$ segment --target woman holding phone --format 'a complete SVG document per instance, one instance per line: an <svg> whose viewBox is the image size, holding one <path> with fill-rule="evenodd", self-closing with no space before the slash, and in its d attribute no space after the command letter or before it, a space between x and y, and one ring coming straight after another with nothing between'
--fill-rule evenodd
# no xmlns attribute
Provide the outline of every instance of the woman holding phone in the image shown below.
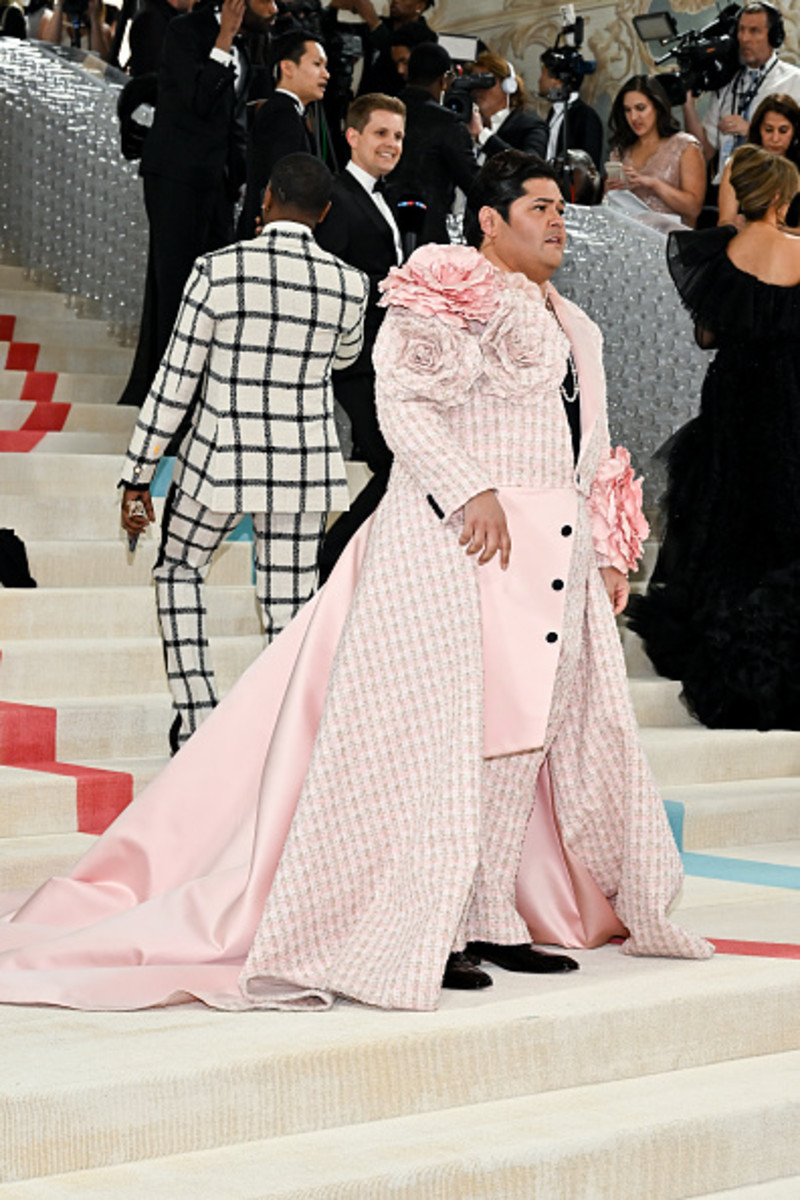
<svg viewBox="0 0 800 1200"><path fill-rule="evenodd" d="M610 171L606 184L606 190L628 189L653 211L678 216L685 225L694 226L705 200L706 168L699 142L692 135L682 132L671 113L669 102L661 84L653 77L642 75L633 77L625 83L613 102L609 124L612 163L620 163L623 177L615 179Z"/></svg>

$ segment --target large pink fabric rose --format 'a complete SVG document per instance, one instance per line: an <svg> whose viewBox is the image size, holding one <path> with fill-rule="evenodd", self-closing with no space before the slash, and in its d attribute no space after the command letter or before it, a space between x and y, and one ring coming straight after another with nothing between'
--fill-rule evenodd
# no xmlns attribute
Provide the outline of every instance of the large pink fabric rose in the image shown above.
<svg viewBox="0 0 800 1200"><path fill-rule="evenodd" d="M466 401L470 394L470 384L481 372L481 355L477 339L456 326L438 321L421 320L416 313L394 308L380 331L374 352L374 363L384 379L390 382L393 398L431 401L442 406L449 407Z"/></svg>
<svg viewBox="0 0 800 1200"><path fill-rule="evenodd" d="M642 510L642 481L634 476L629 451L619 445L599 467L589 497L589 506L594 544L598 555L610 565L625 573L629 570L635 569L643 551L642 543L650 531Z"/></svg>
<svg viewBox="0 0 800 1200"><path fill-rule="evenodd" d="M470 247L429 244L418 249L402 268L392 267L388 276L380 285L383 294L380 305L401 307L425 316L437 316L442 322L463 328L472 322L485 323L496 308L501 290L496 271L478 251Z"/></svg>
<svg viewBox="0 0 800 1200"><path fill-rule="evenodd" d="M510 400L538 402L542 392L559 386L564 377L570 344L557 322L547 310L540 292L534 286L535 291L506 289L499 305L482 332L480 342L484 357L484 370L489 390L495 387Z"/></svg>

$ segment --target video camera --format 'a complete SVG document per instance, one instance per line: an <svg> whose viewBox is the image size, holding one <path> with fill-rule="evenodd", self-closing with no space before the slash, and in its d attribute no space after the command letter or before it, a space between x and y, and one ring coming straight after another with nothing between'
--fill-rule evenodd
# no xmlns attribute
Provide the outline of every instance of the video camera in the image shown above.
<svg viewBox="0 0 800 1200"><path fill-rule="evenodd" d="M565 20L553 46L543 52L540 60L549 73L560 81L562 86L552 90L549 99L554 100L568 100L571 93L578 91L584 77L595 72L597 63L593 60L584 59L580 52L584 35L584 20L582 16L575 17L573 5L562 7L562 15Z"/></svg>
<svg viewBox="0 0 800 1200"><path fill-rule="evenodd" d="M492 87L497 81L491 73L477 73L473 74L459 73L442 98L442 106L455 113L464 123L470 123L473 111L473 92L481 90L485 90ZM457 70L462 71L459 66Z"/></svg>
<svg viewBox="0 0 800 1200"><path fill-rule="evenodd" d="M658 80L664 87L671 104L675 106L684 104L688 90L697 95L707 91L717 91L729 83L739 68L739 51L737 37L737 27L742 5L732 3L722 10L714 21L699 30L691 30L679 35L675 17L668 11L633 17L633 24L640 39L645 42L657 42L668 50L654 62L657 67L671 58L676 61L677 71L658 74Z"/></svg>

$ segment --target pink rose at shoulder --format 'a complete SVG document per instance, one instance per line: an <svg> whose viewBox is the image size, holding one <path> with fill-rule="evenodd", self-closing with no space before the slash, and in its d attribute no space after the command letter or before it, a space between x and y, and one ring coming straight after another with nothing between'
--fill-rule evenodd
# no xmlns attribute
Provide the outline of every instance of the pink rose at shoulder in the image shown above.
<svg viewBox="0 0 800 1200"><path fill-rule="evenodd" d="M541 294L538 289L539 305L530 305L528 289L521 288L505 292L495 313L482 331L480 340L484 355L484 370L491 385L500 389L511 400L537 404L543 392L559 387L566 371L569 343L557 323L547 314ZM525 276L507 276L511 279Z"/></svg>
<svg viewBox="0 0 800 1200"><path fill-rule="evenodd" d="M443 322L465 328L472 322L485 323L494 311L500 295L500 285L494 268L477 250L464 246L445 246L430 244L419 248L403 267L393 267L380 285L383 295L380 304L408 309L421 315L436 316Z"/></svg>
<svg viewBox="0 0 800 1200"><path fill-rule="evenodd" d="M619 445L599 467L590 493L589 504L595 550L601 558L624 573L635 568L643 553L643 542L649 534L649 526L643 514L642 480L635 477L628 450Z"/></svg>
<svg viewBox="0 0 800 1200"><path fill-rule="evenodd" d="M480 374L481 356L476 337L450 323L422 320L416 313L394 307L380 329L373 356L378 383L390 391L393 400L431 402L445 408L465 403L470 393L469 382Z"/></svg>

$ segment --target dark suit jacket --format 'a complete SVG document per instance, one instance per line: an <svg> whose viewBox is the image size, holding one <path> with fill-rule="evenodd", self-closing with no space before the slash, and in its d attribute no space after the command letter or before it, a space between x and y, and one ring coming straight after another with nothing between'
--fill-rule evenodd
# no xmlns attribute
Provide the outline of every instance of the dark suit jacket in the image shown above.
<svg viewBox="0 0 800 1200"><path fill-rule="evenodd" d="M408 111L402 159L387 180L387 195L394 204L405 195L412 194L425 200L428 210L419 243L431 242L448 243L446 216L453 203L456 187L468 191L479 169L475 153L473 140L466 127L455 114L439 105L425 89L410 86L401 94Z"/></svg>
<svg viewBox="0 0 800 1200"><path fill-rule="evenodd" d="M498 133L491 136L482 147L487 159L498 153L511 148L530 154L534 154L544 159L547 153L548 133L546 122L533 112L521 109L512 109L502 124Z"/></svg>
<svg viewBox="0 0 800 1200"><path fill-rule="evenodd" d="M372 373L371 355L374 342L386 311L378 307L377 302L380 297L379 283L397 263L395 243L391 228L362 186L348 171L344 171L335 179L329 212L322 223L317 226L315 236L321 246L347 263L363 271L369 278L369 296L365 322L364 346L357 362L339 374Z"/></svg>
<svg viewBox="0 0 800 1200"><path fill-rule="evenodd" d="M599 169L603 169L603 129L602 122L596 111L579 97L569 106L567 122L568 149L578 149L586 151ZM553 112L552 108L548 116L548 125ZM560 144L557 153L562 153Z"/></svg>
<svg viewBox="0 0 800 1200"><path fill-rule="evenodd" d="M315 146L305 121L291 97L285 93L275 92L259 111L249 134L247 156L247 190L237 232L241 239L252 238L255 232L255 220L260 211L262 197L273 168L278 161L290 154L298 152L315 153Z"/></svg>
<svg viewBox="0 0 800 1200"><path fill-rule="evenodd" d="M132 77L158 72L168 25L181 14L166 0L145 0L130 26L129 38L130 54L129 72Z"/></svg>
<svg viewBox="0 0 800 1200"><path fill-rule="evenodd" d="M158 99L154 123L145 141L141 164L141 174L153 174L201 187L217 185L221 177L225 179L229 196L234 197L244 178L246 134L245 117L246 79L237 99L233 66L224 66L209 56L220 30L214 10L202 8L172 20L167 27L158 79Z"/></svg>

